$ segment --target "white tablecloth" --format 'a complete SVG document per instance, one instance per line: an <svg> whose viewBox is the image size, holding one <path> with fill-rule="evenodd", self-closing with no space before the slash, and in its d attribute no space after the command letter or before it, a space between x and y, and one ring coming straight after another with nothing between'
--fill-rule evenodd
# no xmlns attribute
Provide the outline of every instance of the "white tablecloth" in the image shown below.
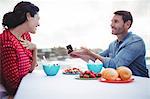
<svg viewBox="0 0 150 99"><path fill-rule="evenodd" d="M74 78L77 76L71 75L63 75L61 71L55 76L49 77L51 76L46 76L43 70L36 70L32 73L27 75L22 81L16 94L15 99L150 99L150 80L149 78L139 77L133 76L135 80L133 82L129 83L120 84L108 83L100 82L97 80L78 80Z"/></svg>

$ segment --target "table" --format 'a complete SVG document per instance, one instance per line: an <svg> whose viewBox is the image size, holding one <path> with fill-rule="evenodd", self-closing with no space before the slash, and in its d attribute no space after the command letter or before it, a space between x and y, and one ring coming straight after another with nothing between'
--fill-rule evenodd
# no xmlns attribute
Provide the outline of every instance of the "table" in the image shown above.
<svg viewBox="0 0 150 99"><path fill-rule="evenodd" d="M120 84L108 83L100 82L97 80L78 80L74 78L77 76L73 75L63 75L60 69L59 73L55 76L46 76L43 70L34 70L34 71L23 78L18 90L14 99L150 99L150 78L148 78L133 76L135 80L133 82L129 83Z"/></svg>

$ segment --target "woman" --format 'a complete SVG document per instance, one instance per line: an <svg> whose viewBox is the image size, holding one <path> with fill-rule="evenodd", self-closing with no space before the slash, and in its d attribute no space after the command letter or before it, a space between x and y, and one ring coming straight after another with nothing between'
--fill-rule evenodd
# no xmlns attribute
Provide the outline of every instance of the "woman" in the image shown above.
<svg viewBox="0 0 150 99"><path fill-rule="evenodd" d="M2 84L5 88L9 96L13 97L14 96L21 81L24 76L33 71L34 67L37 65L36 60L36 45L31 42L31 38L29 33L35 34L37 26L39 26L39 18L38 11L39 13L39 8L33 4L29 2L27 2L21 1L23 2L19 2L14 8L13 12L6 13L3 17L3 19L2 24L5 30L3 32L0 37L0 49L1 53L0 57L1 63L1 72Z"/></svg>

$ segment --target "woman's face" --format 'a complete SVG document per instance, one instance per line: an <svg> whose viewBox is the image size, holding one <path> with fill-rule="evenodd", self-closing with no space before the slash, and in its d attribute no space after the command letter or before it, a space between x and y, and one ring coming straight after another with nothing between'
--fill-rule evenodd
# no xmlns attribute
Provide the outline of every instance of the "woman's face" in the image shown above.
<svg viewBox="0 0 150 99"><path fill-rule="evenodd" d="M40 20L39 14L35 14L34 17L32 17L29 15L27 15L28 22L27 23L28 31L34 34L36 33L37 28L40 24L39 23L39 18Z"/></svg>

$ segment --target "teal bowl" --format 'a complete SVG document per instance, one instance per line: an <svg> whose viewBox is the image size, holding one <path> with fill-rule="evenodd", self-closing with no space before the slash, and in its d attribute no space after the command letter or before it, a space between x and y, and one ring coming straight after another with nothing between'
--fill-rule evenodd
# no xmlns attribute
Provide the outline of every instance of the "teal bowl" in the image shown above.
<svg viewBox="0 0 150 99"><path fill-rule="evenodd" d="M44 71L47 76L55 76L58 72L60 68L60 65L54 65L56 64L52 65L43 65L43 69Z"/></svg>
<svg viewBox="0 0 150 99"><path fill-rule="evenodd" d="M98 73L100 73L102 69L103 65L104 64L88 64L90 63L87 64L88 70L89 70L97 74Z"/></svg>

